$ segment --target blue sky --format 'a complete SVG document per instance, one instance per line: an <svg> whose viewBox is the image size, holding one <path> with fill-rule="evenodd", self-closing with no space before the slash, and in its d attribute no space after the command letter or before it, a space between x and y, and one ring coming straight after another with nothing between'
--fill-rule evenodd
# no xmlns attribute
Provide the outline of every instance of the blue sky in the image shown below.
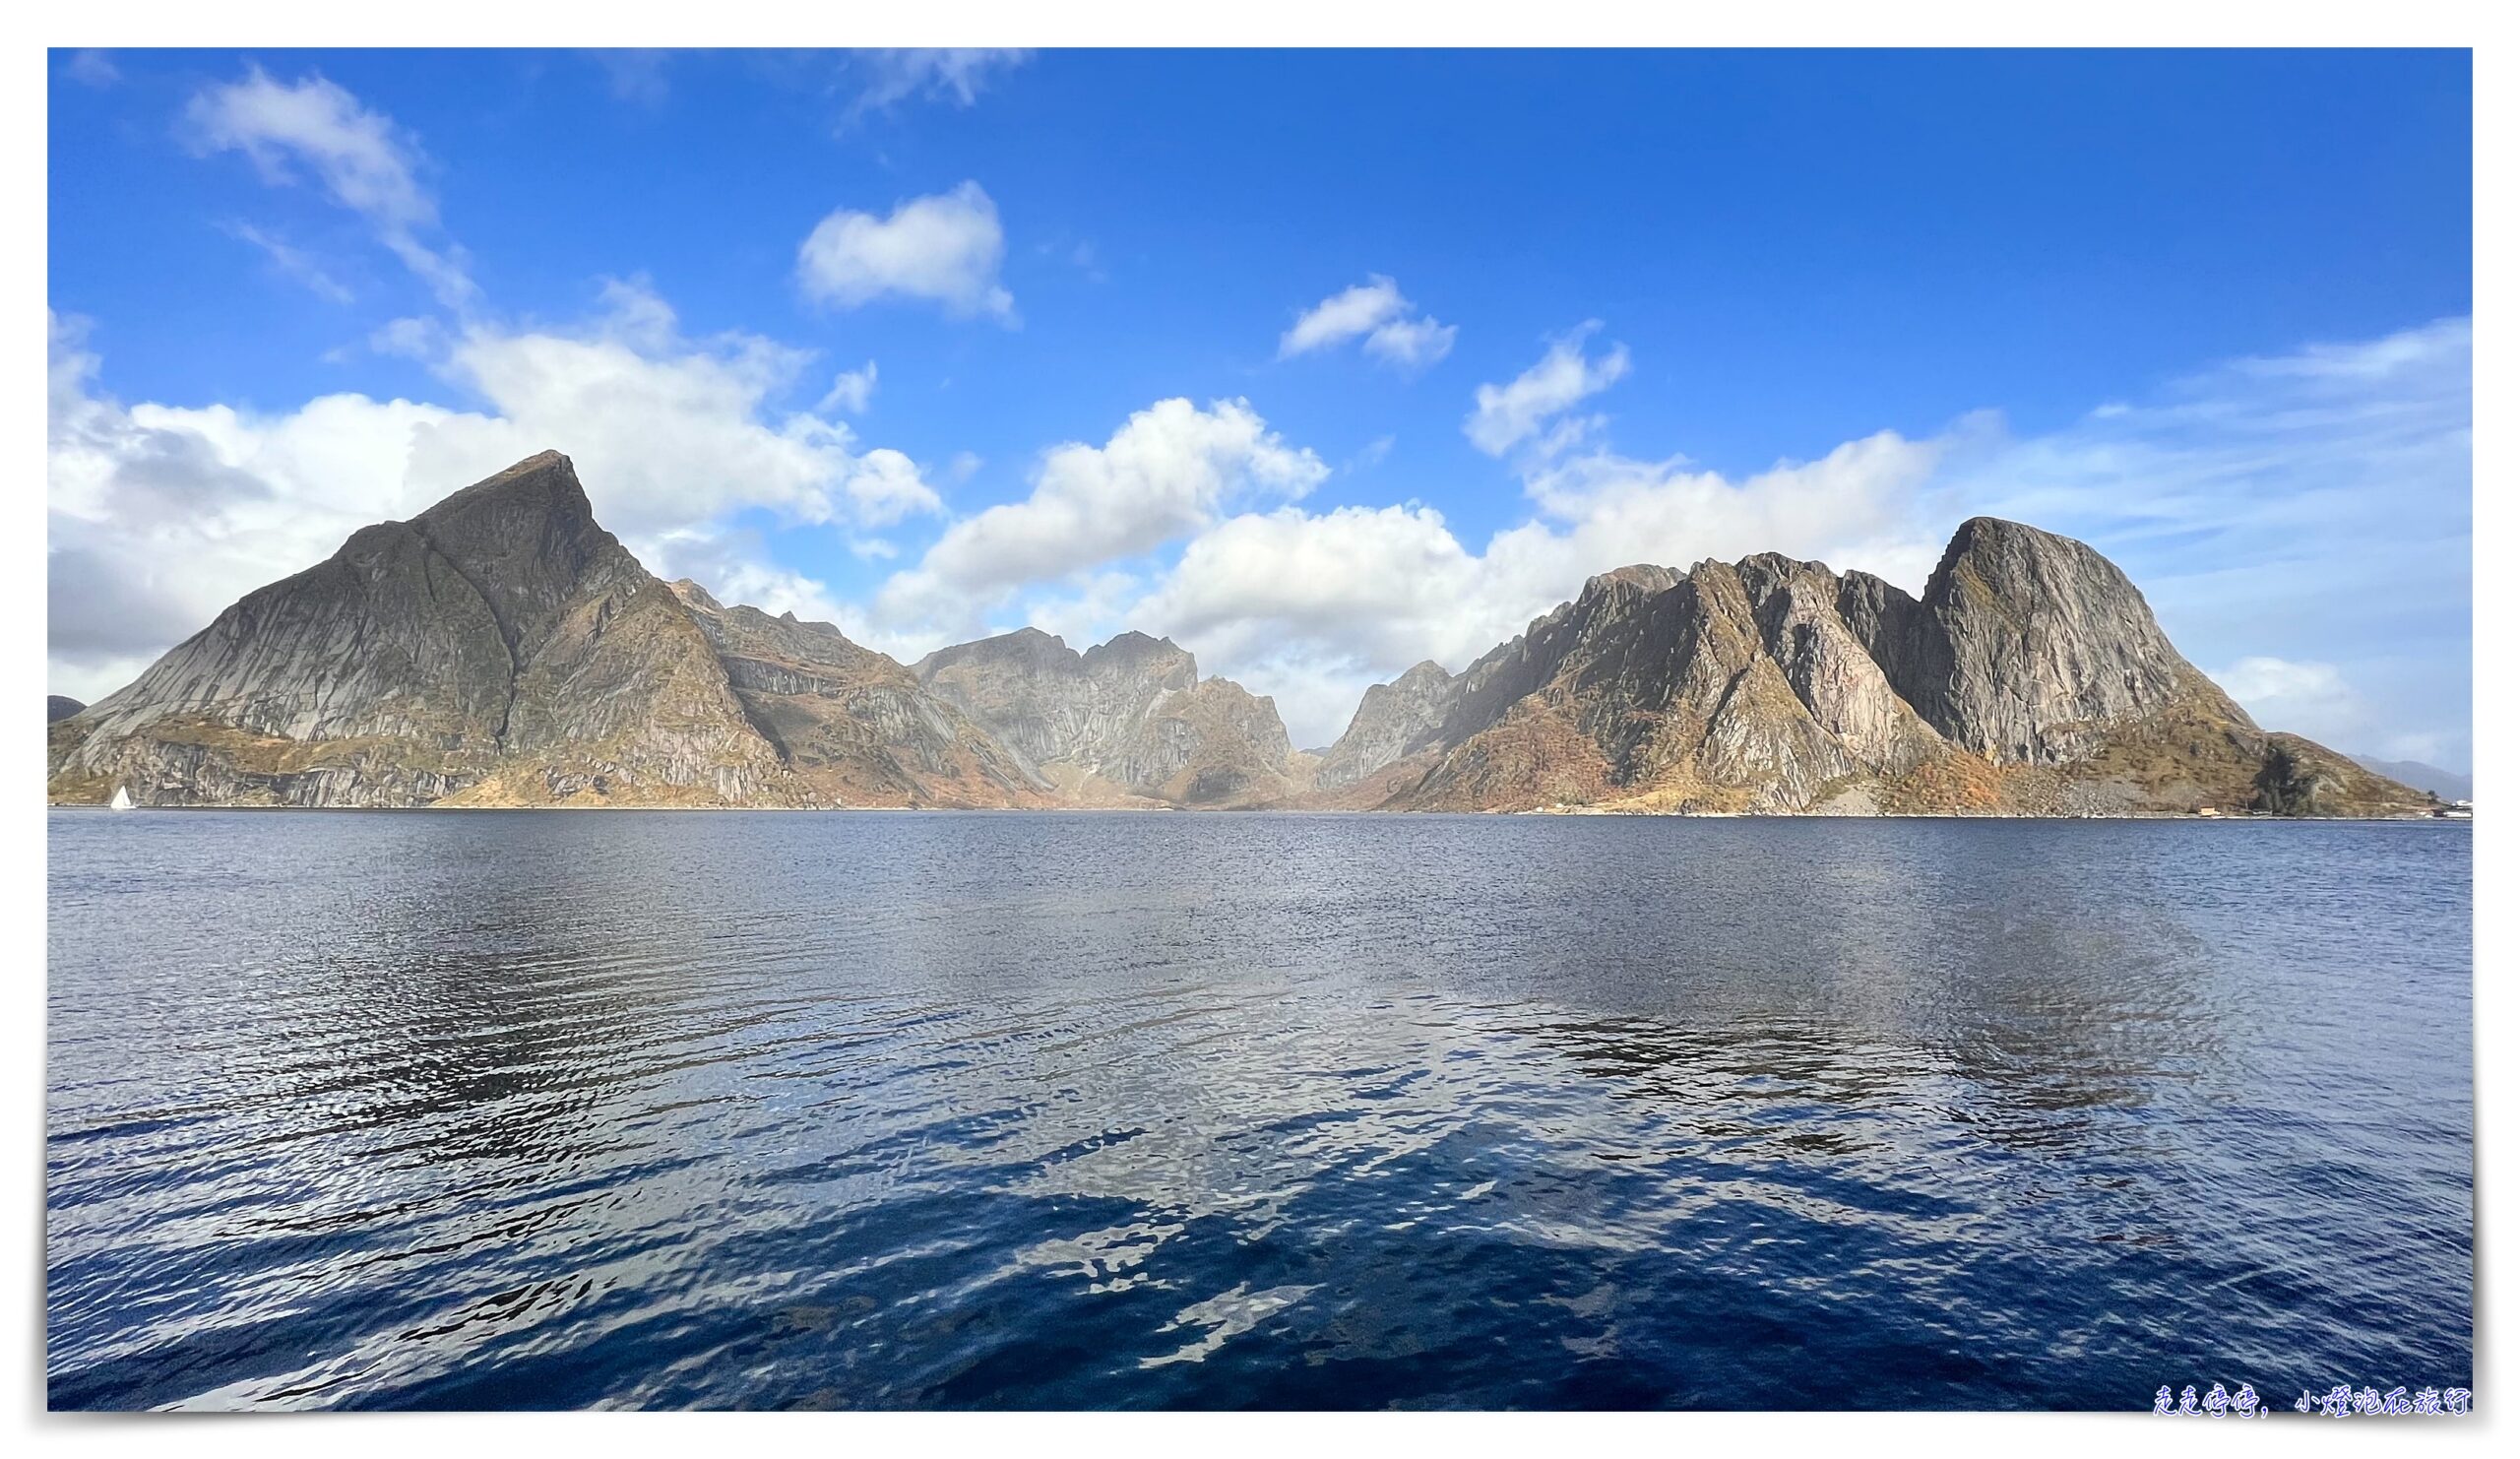
<svg viewBox="0 0 2520 1459"><path fill-rule="evenodd" d="M2128 568L2183 650L2279 729L2463 767L2469 753L2470 69L2465 53L610 53L54 52L50 99L52 687L101 694L244 590L323 556L341 537L547 445L576 457L599 512L654 568L841 625L899 657L1030 621L1087 642L1127 626L1167 633L1283 707L1299 743L1334 736L1362 687L1431 656L1456 669L1602 569L1777 548L1920 583L1952 525L1991 510L2086 538Z"/></svg>

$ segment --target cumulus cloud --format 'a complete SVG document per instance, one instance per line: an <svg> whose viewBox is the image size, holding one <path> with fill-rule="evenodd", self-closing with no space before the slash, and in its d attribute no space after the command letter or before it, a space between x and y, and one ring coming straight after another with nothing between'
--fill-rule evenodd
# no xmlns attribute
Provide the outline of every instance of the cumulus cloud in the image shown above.
<svg viewBox="0 0 2520 1459"><path fill-rule="evenodd" d="M1367 353L1406 372L1421 369L1443 358L1451 349L1458 330L1417 311L1390 277L1374 275L1365 284L1352 286L1304 311L1280 340L1278 355L1283 359L1334 347L1361 337Z"/></svg>
<svg viewBox="0 0 2520 1459"><path fill-rule="evenodd" d="M479 297L459 251L452 244L423 241L438 228L435 194L420 180L425 155L389 117L365 107L348 92L318 75L287 85L253 66L241 81L209 87L192 97L184 113L182 135L196 150L242 152L270 183L284 184L311 178L333 201L367 220L380 241L430 287L448 309L468 310Z"/></svg>
<svg viewBox="0 0 2520 1459"><path fill-rule="evenodd" d="M1227 506L1254 497L1298 498L1326 477L1329 470L1312 451L1288 445L1244 400L1216 401L1204 409L1185 399L1170 399L1136 412L1102 445L1068 442L1042 452L1028 495L951 524L917 565L887 583L879 603L894 619L967 625L1028 585L1075 577L1107 563L1145 553L1207 525Z"/></svg>
<svg viewBox="0 0 2520 1459"><path fill-rule="evenodd" d="M479 324L418 342L436 370L485 403L476 411L340 393L280 413L116 401L97 388L97 360L78 320L50 323L48 495L53 687L88 699L110 690L244 593L322 559L358 526L412 515L449 492L540 449L561 448L575 459L599 517L654 568L678 576L700 561L713 572L713 592L765 584L788 607L822 606L818 585L771 565L755 538L726 535L726 519L751 508L850 533L942 508L911 459L889 448L861 449L845 424L774 406L809 356L754 335L684 339L665 303L641 285L610 286L602 312L575 329L517 330ZM696 542L718 542L703 562Z"/></svg>
<svg viewBox="0 0 2520 1459"><path fill-rule="evenodd" d="M1544 424L1585 399L1609 387L1628 372L1629 356L1624 345L1614 345L1598 358L1586 355L1583 342L1600 328L1600 321L1591 321L1552 342L1541 360L1506 385L1482 384L1475 392L1475 410L1464 421L1464 431L1475 446L1486 454L1499 457L1538 434ZM1572 439L1572 432L1554 438L1561 445Z"/></svg>
<svg viewBox="0 0 2520 1459"><path fill-rule="evenodd" d="M843 208L825 217L798 249L798 280L809 298L850 308L887 295L936 302L957 318L983 314L1013 324L1013 297L997 279L1006 248L996 206L976 182L966 181L947 193L905 200L884 217Z"/></svg>

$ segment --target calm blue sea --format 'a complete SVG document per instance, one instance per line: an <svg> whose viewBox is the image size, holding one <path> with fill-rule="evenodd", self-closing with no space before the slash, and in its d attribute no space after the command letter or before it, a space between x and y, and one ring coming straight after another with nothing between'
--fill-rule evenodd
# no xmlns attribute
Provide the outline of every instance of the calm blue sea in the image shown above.
<svg viewBox="0 0 2520 1459"><path fill-rule="evenodd" d="M2286 1408L2303 1387L2470 1384L2473 1269L2470 830L2460 825L1109 814L52 812L49 835L47 1366L53 1407L1268 1407L2149 1408L2157 1387L2246 1383Z"/></svg>

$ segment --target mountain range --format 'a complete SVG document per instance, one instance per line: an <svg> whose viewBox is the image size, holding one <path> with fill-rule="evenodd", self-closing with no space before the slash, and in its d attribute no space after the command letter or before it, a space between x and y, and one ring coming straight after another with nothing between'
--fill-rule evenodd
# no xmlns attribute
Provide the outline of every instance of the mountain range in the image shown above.
<svg viewBox="0 0 2520 1459"><path fill-rule="evenodd" d="M2446 801L2472 799L2474 790L2472 776L2420 761L2387 759L2364 755L2352 755L2352 759L2366 770Z"/></svg>
<svg viewBox="0 0 2520 1459"><path fill-rule="evenodd" d="M2306 739L2264 730L2171 646L2141 595L2116 567L2084 543L1991 517L1963 523L1919 598L1879 578L1777 556L1612 570L1456 675L1430 661L1366 691L1345 734L1318 753L1294 749L1270 698L1199 672L1193 656L1168 640L1129 632L1081 652L1034 628L949 647L907 666L825 624L718 602L697 583L660 581L598 524L568 458L548 451L454 494L412 519L361 528L330 559L246 596L121 689L49 725L48 795L57 803L102 803L121 788L139 804L349 806L1173 807L1831 813L2382 815L2426 812L2430 797Z"/></svg>

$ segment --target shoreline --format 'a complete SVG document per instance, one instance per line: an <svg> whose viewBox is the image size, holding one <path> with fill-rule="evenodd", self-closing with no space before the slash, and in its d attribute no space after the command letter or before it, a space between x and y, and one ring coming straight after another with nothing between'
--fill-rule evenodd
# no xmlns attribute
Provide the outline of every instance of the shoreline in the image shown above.
<svg viewBox="0 0 2520 1459"><path fill-rule="evenodd" d="M1286 815L1357 817L1500 818L1504 817L1751 821L2066 821L2317 824L2317 822L2473 825L2473 815L2281 815L2264 812L2199 815L2192 812L2028 814L1990 812L1842 813L1827 812L1682 812L1549 808L1494 811L1388 811L1332 807L1271 806L1201 809L1161 806L959 807L958 806L517 805L304 806L304 805L135 805L127 811L88 802L47 802L46 811L470 814L473 813L971 814L1007 816L1186 814L1200 817Z"/></svg>

